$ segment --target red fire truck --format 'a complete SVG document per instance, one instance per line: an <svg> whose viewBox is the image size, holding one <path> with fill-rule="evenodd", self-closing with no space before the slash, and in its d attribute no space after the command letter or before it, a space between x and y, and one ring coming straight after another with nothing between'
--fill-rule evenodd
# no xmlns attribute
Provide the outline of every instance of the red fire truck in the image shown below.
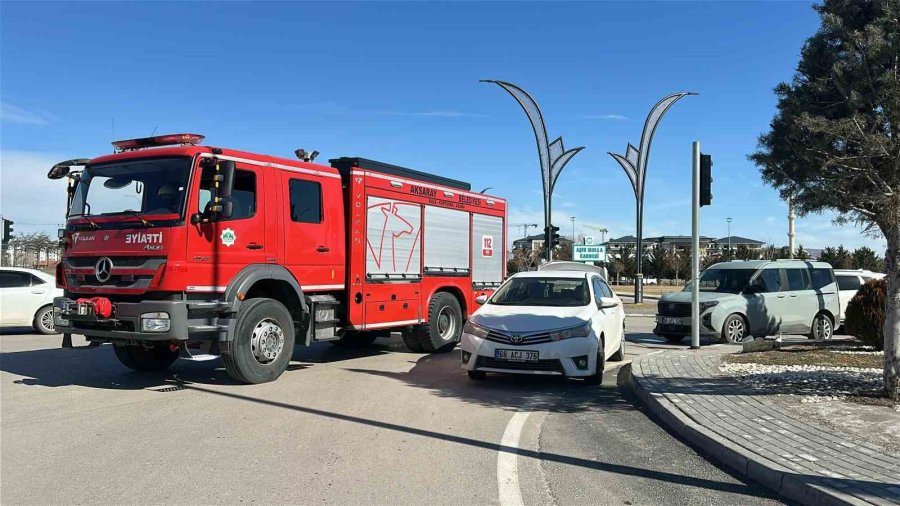
<svg viewBox="0 0 900 506"><path fill-rule="evenodd" d="M200 145L203 135L177 134L113 142L115 154L64 162L51 168L49 178L72 178L67 225L60 235L66 249L55 275L66 296L54 300L55 325L61 333L83 335L92 343L111 342L119 360L127 367L142 371L166 368L178 358L203 361L222 356L229 375L239 382L256 383L274 380L286 369L296 343L308 346L320 340L364 345L391 330L401 331L406 346L416 352L447 352L459 340L464 320L477 306L476 297L489 294L504 280L506 263L506 200L472 192L468 183L361 158L336 158L328 166L312 163L310 155L298 149L300 161Z"/></svg>

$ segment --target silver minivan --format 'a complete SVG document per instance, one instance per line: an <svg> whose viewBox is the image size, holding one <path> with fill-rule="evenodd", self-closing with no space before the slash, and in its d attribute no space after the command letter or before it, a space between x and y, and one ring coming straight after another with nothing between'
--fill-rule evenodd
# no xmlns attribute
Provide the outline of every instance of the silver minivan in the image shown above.
<svg viewBox="0 0 900 506"><path fill-rule="evenodd" d="M717 338L724 342L737 343L749 336L755 337L782 334L804 334L813 339L824 340L832 337L840 311L837 286L832 268L828 263L796 260L768 260L725 262L713 265L700 274L700 333L704 336ZM654 333L676 343L691 333L691 293L689 285L684 291L663 295L658 303Z"/></svg>

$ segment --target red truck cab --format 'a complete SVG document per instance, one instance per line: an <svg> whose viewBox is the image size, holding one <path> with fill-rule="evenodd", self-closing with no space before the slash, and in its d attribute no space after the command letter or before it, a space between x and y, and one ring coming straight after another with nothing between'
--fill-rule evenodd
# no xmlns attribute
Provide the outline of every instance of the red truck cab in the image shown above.
<svg viewBox="0 0 900 506"><path fill-rule="evenodd" d="M66 248L56 276L66 295L54 301L55 326L63 333L84 335L91 342L111 342L121 363L138 371L166 368L177 359L206 360L222 356L228 373L237 381L255 383L274 380L285 370L295 346L328 340L344 344L364 344L393 329L401 332L407 346L414 351L449 351L460 338L463 321L476 307L475 297L491 293L506 276L506 201L471 191L467 183L361 158L337 158L327 165L200 145L203 136L182 134L115 142L117 153L83 161L84 169L75 178L63 241ZM69 167L55 166L50 177L65 175Z"/></svg>

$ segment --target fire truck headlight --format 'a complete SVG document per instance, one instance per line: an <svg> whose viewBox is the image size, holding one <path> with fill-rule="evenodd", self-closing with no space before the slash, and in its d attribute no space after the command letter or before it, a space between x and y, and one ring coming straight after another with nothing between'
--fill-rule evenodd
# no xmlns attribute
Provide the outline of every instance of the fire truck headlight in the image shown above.
<svg viewBox="0 0 900 506"><path fill-rule="evenodd" d="M150 313L143 313L141 316L141 331L146 332L168 332L170 329L170 321L169 314L165 312L154 312Z"/></svg>

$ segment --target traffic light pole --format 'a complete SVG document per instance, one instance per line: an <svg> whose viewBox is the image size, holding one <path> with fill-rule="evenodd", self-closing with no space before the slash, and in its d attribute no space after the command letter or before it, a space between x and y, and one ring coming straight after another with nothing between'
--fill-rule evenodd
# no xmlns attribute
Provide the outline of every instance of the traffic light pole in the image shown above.
<svg viewBox="0 0 900 506"><path fill-rule="evenodd" d="M700 252L699 239L700 199L700 142L696 140L693 144L692 191L692 246L691 269L691 290L692 294L691 303L691 349L700 349L699 286L699 256Z"/></svg>

